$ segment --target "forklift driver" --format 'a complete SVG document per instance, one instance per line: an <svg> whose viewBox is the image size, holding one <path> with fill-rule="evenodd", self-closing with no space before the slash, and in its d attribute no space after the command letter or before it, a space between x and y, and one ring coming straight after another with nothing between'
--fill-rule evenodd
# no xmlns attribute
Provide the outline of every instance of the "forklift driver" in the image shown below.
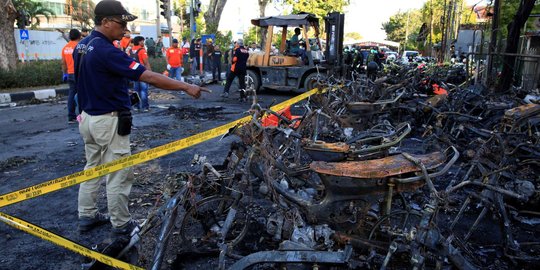
<svg viewBox="0 0 540 270"><path fill-rule="evenodd" d="M297 28L294 29L295 34L292 36L289 42L290 49L289 51L292 55L299 56L301 57L303 62L306 63L306 52L304 49L300 48L300 40L299 36L301 32L301 29L297 27Z"/></svg>

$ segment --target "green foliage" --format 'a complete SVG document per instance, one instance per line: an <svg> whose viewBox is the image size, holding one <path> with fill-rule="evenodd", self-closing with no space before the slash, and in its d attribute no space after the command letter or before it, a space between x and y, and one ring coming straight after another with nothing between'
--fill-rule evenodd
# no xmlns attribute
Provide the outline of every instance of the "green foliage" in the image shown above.
<svg viewBox="0 0 540 270"><path fill-rule="evenodd" d="M450 29L445 23L445 10L448 10L450 1L446 0L430 0L425 2L422 8L418 10L413 9L406 12L399 12L390 17L388 22L383 23L382 28L387 33L387 39L404 44L405 40L407 39L406 47L409 49L421 49L428 43L431 36L431 43L434 44L442 41L444 31ZM464 0L457 0L457 11L462 16L457 20L461 24L469 24L476 23L476 15L468 9ZM415 38L419 35L420 28L424 23L428 26L428 30L431 34L428 33L426 42L422 41L418 42ZM408 37L405 36L408 31ZM429 28L431 24L432 28Z"/></svg>
<svg viewBox="0 0 540 270"><path fill-rule="evenodd" d="M333 12L338 12L343 13L344 7L350 4L350 0L284 0L285 3L292 6L292 13L295 14L302 12L305 12L315 14L319 19L321 33L324 33L324 24L322 20L328 13Z"/></svg>
<svg viewBox="0 0 540 270"><path fill-rule="evenodd" d="M400 12L390 17L389 21L382 24L382 28L387 34L387 39L398 42L404 45L404 48L409 49L418 49L420 44L416 43L416 37L418 36L420 28L423 22L420 19L422 18L420 10L412 10L407 12Z"/></svg>
<svg viewBox="0 0 540 270"><path fill-rule="evenodd" d="M285 0L285 3L292 6L293 11L291 12L294 14L301 12L306 12L314 14L318 17L321 18L325 17L328 13L333 12L343 12L344 7L346 7L350 2L350 0Z"/></svg>
<svg viewBox="0 0 540 270"><path fill-rule="evenodd" d="M35 29L40 25L41 21L39 16L43 16L49 21L50 17L54 17L55 15L54 11L44 6L43 3L31 0L12 0L13 4L17 12L23 13L27 16L31 23L30 28Z"/></svg>
<svg viewBox="0 0 540 270"><path fill-rule="evenodd" d="M76 1L72 0L70 5L66 4L66 14L71 15L72 20L80 23L81 28L92 28L92 23L95 16L94 12L95 6L94 2L91 0L80 0Z"/></svg>
<svg viewBox="0 0 540 270"><path fill-rule="evenodd" d="M190 21L190 17L188 13L186 13L186 7L189 6L189 2L185 0L173 0L172 2L171 0L172 8L174 12L178 17L177 23L184 26L184 31L181 33L181 37L186 37L189 41L190 37L190 31L189 27Z"/></svg>
<svg viewBox="0 0 540 270"><path fill-rule="evenodd" d="M407 22L407 13L398 12L398 13L390 17L388 22L384 22L382 25L382 29L386 32L387 38L389 40L401 43L403 43L405 39L406 26Z"/></svg>
<svg viewBox="0 0 540 270"><path fill-rule="evenodd" d="M229 31L224 35L223 33L219 32L216 33L216 40L215 38L214 44L215 44L219 46L222 52L225 52L232 43L232 33L233 32Z"/></svg>
<svg viewBox="0 0 540 270"><path fill-rule="evenodd" d="M166 70L167 62L166 64L166 59L165 57L159 58L155 58L149 57L148 60L151 68L153 72L161 73Z"/></svg>
<svg viewBox="0 0 540 270"><path fill-rule="evenodd" d="M31 61L24 63L18 63L16 68L10 71L0 70L0 89L15 88L42 86L57 85L62 83L62 79L61 60L41 60L39 61Z"/></svg>
<svg viewBox="0 0 540 270"><path fill-rule="evenodd" d="M346 34L345 33L345 38L348 38L354 40L358 40L362 39L362 38L361 34L360 34L356 32L351 32Z"/></svg>
<svg viewBox="0 0 540 270"><path fill-rule="evenodd" d="M508 30L507 26L512 22L517 11L519 7L521 1L501 1L500 12L500 23L502 36L506 38L507 34L508 34ZM529 17L526 26L527 31L538 29L535 26L535 20L539 18ZM535 6L530 14L540 14L540 2L537 0Z"/></svg>
<svg viewBox="0 0 540 270"><path fill-rule="evenodd" d="M249 27L247 32L245 32L243 36L244 44L246 46L248 46L253 43L260 44L260 42L261 38L258 35L258 27L254 26L250 26L252 27Z"/></svg>

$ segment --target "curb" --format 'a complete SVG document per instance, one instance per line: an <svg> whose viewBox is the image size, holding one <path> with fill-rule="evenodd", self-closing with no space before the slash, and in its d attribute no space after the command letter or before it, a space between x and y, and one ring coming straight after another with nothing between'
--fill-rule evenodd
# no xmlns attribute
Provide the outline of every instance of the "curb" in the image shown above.
<svg viewBox="0 0 540 270"><path fill-rule="evenodd" d="M30 101L34 99L41 100L46 100L58 97L59 96L68 96L69 88L63 88L59 89L46 89L30 91L26 92L8 93L0 93L0 107L15 106L17 102L21 102ZM200 78L189 76L185 76L187 82L197 84L199 84L203 81L206 83L210 82L212 79L212 75L205 74L202 81ZM221 73L221 78L224 79L226 75L226 71Z"/></svg>
<svg viewBox="0 0 540 270"><path fill-rule="evenodd" d="M59 96L68 96L69 88L63 88L61 89L45 89L26 92L10 93L0 93L0 104L7 104L17 102L29 101L33 99L44 100L55 98Z"/></svg>

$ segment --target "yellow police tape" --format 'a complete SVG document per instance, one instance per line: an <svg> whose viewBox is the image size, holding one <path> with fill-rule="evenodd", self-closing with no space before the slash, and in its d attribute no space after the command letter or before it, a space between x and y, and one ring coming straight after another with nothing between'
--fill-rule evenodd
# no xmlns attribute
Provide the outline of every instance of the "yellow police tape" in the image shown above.
<svg viewBox="0 0 540 270"><path fill-rule="evenodd" d="M208 130L186 138L182 139L120 159L85 170L13 192L5 194L0 196L0 208L9 205L36 197L81 183L95 178L100 177L125 168L164 156L227 133L229 129L247 122L251 119L250 115L213 129ZM85 256L99 261L108 265L122 269L143 269L86 248L71 241L32 224L0 212L0 221L48 241L76 252ZM327 91L316 88L271 107L271 110L278 111L294 104L316 93L321 93Z"/></svg>
<svg viewBox="0 0 540 270"><path fill-rule="evenodd" d="M38 226L32 224L25 221L8 215L4 213L0 212L0 220L5 223L15 228L23 231L63 247L87 257L91 258L113 267L121 269L138 270L142 270L145 268L138 267L92 250L46 230Z"/></svg>
<svg viewBox="0 0 540 270"><path fill-rule="evenodd" d="M151 149L147 150L104 164L85 170L19 190L9 193L0 196L0 208L9 205L36 197L81 183L129 167L170 154L224 134L231 128L235 126L250 121L250 116L245 117L215 128L205 131L189 137L182 139ZM318 89L314 89L271 107L272 110L277 111L281 110L306 98L318 92Z"/></svg>

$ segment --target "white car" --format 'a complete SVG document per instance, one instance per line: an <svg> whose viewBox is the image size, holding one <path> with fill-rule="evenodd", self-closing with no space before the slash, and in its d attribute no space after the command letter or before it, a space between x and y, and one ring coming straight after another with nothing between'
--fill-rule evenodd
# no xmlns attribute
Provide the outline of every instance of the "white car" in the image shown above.
<svg viewBox="0 0 540 270"><path fill-rule="evenodd" d="M408 63L415 59L416 57L420 55L418 51L404 51L402 55L402 62L404 63Z"/></svg>
<svg viewBox="0 0 540 270"><path fill-rule="evenodd" d="M386 61L388 62L392 62L396 60L398 56L398 53L393 51L387 51L386 53L385 51Z"/></svg>

